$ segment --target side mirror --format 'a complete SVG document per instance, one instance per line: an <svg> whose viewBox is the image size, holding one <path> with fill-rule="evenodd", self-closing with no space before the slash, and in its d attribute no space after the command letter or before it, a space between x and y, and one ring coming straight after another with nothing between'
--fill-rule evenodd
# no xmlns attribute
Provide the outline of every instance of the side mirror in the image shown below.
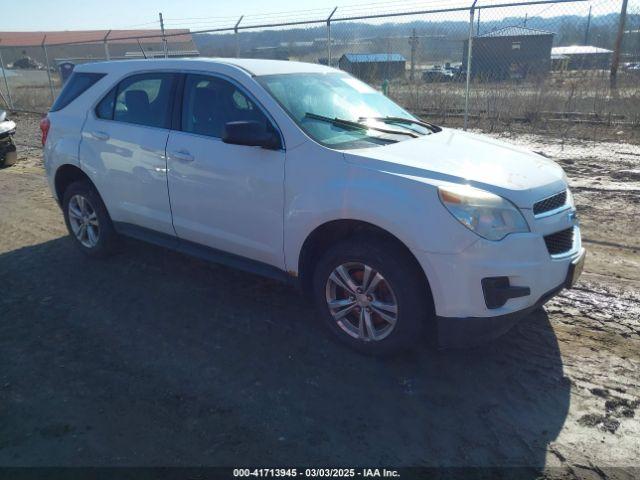
<svg viewBox="0 0 640 480"><path fill-rule="evenodd" d="M223 143L250 146L257 146L268 149L276 150L281 147L279 138L275 132L269 131L262 123L254 121L235 121L226 123L222 138Z"/></svg>
<svg viewBox="0 0 640 480"><path fill-rule="evenodd" d="M0 109L0 122L1 122L5 121L6 117L6 111Z"/></svg>

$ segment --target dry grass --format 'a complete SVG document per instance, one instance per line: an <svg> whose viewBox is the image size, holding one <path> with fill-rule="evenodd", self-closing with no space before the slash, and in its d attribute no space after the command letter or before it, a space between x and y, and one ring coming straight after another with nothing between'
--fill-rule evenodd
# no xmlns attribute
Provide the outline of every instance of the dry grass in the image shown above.
<svg viewBox="0 0 640 480"><path fill-rule="evenodd" d="M21 110L28 110L40 112L46 112L52 104L50 89L48 85L44 86L19 86L11 91L14 108Z"/></svg>
<svg viewBox="0 0 640 480"><path fill-rule="evenodd" d="M490 131L544 132L565 138L576 136L597 140L611 137L623 130L625 138L630 142L640 138L640 76L621 72L615 94L610 91L608 71L574 72L554 73L548 76L519 82L474 82L471 89L470 102L470 127ZM396 80L391 83L389 91L392 98L410 110L440 124L459 126L464 112L464 82L446 83L425 83L421 81L410 83L404 80ZM34 85L35 81L12 82L11 90L14 108L35 111L47 111L51 104L51 96L48 84L42 84L43 78L37 78L38 84ZM55 78L56 93L59 88L58 82Z"/></svg>
<svg viewBox="0 0 640 480"><path fill-rule="evenodd" d="M509 129L513 123L529 125L533 130L548 129L551 125L568 131L581 124L606 126L621 125L637 129L640 125L640 75L621 74L616 92L610 92L608 72L598 72L572 72L519 82L474 82L471 87L469 112L471 124L484 130ZM464 83L425 84L421 82L412 84L399 81L392 84L389 94L398 102L413 111L427 115L435 121L445 123L464 114Z"/></svg>

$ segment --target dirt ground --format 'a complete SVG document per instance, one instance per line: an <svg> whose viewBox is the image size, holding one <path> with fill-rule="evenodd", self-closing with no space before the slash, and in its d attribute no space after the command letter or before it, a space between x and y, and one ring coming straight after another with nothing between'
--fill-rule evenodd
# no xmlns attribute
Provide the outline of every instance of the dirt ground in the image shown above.
<svg viewBox="0 0 640 480"><path fill-rule="evenodd" d="M588 254L585 272L575 290L565 291L498 341L476 349L442 352L426 348L390 360L363 357L331 341L302 297L288 286L129 240L119 254L106 261L85 260L67 237L61 214L46 186L36 131L38 118L22 115L18 118L19 163L0 172L0 466L158 465L371 466L524 466L565 478L635 478L640 469L640 146L616 142L561 141L533 135L517 135L509 140L552 156L567 170L574 191Z"/></svg>

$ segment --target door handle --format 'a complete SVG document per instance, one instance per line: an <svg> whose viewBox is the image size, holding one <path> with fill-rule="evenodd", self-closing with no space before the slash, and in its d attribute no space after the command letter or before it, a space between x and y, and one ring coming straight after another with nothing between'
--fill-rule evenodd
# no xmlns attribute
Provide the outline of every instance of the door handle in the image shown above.
<svg viewBox="0 0 640 480"><path fill-rule="evenodd" d="M92 133L93 137L98 140L105 141L109 140L110 136L106 132L100 131L95 131L93 132Z"/></svg>
<svg viewBox="0 0 640 480"><path fill-rule="evenodd" d="M171 157L177 160L184 162L190 162L194 160L194 157L188 151L182 150L181 151L177 151L170 153Z"/></svg>

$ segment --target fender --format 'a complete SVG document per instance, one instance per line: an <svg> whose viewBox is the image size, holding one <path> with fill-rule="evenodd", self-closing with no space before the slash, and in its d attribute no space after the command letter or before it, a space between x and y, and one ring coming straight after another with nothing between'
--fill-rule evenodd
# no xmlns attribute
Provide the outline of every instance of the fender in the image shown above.
<svg viewBox="0 0 640 480"><path fill-rule="evenodd" d="M284 242L285 263L287 271L297 273L300 253L305 240L318 227L331 221L348 219L366 222L391 233L411 250L440 253L455 253L461 251L477 241L476 237L464 227L451 221L450 215L440 204L436 187L423 180L347 163L342 152L332 151L309 141L300 148L288 152L286 179ZM456 235L444 235L436 226L446 224L457 230ZM317 148L327 150L320 156L312 151ZM318 166L314 158L323 158L322 165Z"/></svg>

